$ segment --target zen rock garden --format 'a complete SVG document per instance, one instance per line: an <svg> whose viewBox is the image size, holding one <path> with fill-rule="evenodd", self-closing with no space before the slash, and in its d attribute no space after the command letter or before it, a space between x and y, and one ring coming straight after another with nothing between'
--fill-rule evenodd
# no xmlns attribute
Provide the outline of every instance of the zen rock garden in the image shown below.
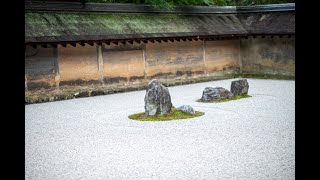
<svg viewBox="0 0 320 180"><path fill-rule="evenodd" d="M193 107L189 105L183 105L179 107L175 108L172 103L170 94L168 88L161 84L158 79L154 79L147 84L146 93L144 100L145 104L145 112L143 112L131 115L128 117L131 119L146 121L159 121L163 120L186 119L191 118L203 115L205 114L202 112L195 111ZM232 81L231 86L231 93L229 90L222 87L206 87L203 91L201 99L197 102L218 102L221 100L233 100L247 97L251 97L248 94L249 85L246 79L239 79L241 80Z"/></svg>

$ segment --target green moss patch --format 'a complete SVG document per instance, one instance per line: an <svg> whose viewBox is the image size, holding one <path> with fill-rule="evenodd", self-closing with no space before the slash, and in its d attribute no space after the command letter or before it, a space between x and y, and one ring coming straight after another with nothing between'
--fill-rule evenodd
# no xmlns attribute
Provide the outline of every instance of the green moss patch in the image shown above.
<svg viewBox="0 0 320 180"><path fill-rule="evenodd" d="M139 113L128 116L128 118L135 120L144 121L161 121L176 120L187 119L196 117L201 116L205 114L204 112L196 111L195 114L188 114L178 110L174 108L172 108L170 113L164 115L146 116L144 112Z"/></svg>
<svg viewBox="0 0 320 180"><path fill-rule="evenodd" d="M238 100L239 99L253 97L247 94L244 95L236 96L230 97L232 98L227 98L223 99L210 101L206 102L202 101L201 99L197 100L197 102L212 103L218 103L230 101L234 100Z"/></svg>
<svg viewBox="0 0 320 180"><path fill-rule="evenodd" d="M266 79L283 80L295 80L295 76L289 75L273 74L257 74L243 73L239 73L237 74L230 74L226 75L226 77L235 78L245 78L262 79Z"/></svg>

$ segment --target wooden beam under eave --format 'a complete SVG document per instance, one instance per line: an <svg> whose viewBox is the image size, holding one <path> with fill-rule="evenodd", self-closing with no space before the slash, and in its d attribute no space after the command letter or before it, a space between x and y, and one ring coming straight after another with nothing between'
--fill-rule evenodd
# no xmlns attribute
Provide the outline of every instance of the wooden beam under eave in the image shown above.
<svg viewBox="0 0 320 180"><path fill-rule="evenodd" d="M133 44L133 41L127 41L128 43Z"/></svg>
<svg viewBox="0 0 320 180"><path fill-rule="evenodd" d="M56 48L57 48L57 44L50 44L51 47Z"/></svg>
<svg viewBox="0 0 320 180"><path fill-rule="evenodd" d="M112 42L113 44L118 45L118 43L119 42L116 41Z"/></svg>
<svg viewBox="0 0 320 180"><path fill-rule="evenodd" d="M124 46L126 43L126 41L121 41L121 42Z"/></svg>
<svg viewBox="0 0 320 180"><path fill-rule="evenodd" d="M155 41L153 40L149 40L150 42L155 43Z"/></svg>
<svg viewBox="0 0 320 180"><path fill-rule="evenodd" d="M42 44L41 47L46 48L47 48L47 44Z"/></svg>
<svg viewBox="0 0 320 180"><path fill-rule="evenodd" d="M86 44L90 44L88 45L92 46L95 44L93 42L89 42Z"/></svg>
<svg viewBox="0 0 320 180"><path fill-rule="evenodd" d="M169 41L174 42L174 39L169 39Z"/></svg>
<svg viewBox="0 0 320 180"><path fill-rule="evenodd" d="M76 47L76 43L69 43L71 46Z"/></svg>
<svg viewBox="0 0 320 180"><path fill-rule="evenodd" d="M78 43L82 46L85 46L85 43L83 42Z"/></svg>
<svg viewBox="0 0 320 180"><path fill-rule="evenodd" d="M165 39L161 41L167 42L169 41Z"/></svg>
<svg viewBox="0 0 320 180"><path fill-rule="evenodd" d="M142 42L139 40L137 40L133 41L139 44Z"/></svg>
<svg viewBox="0 0 320 180"><path fill-rule="evenodd" d="M65 47L68 45L65 43L61 43L62 46Z"/></svg>
<svg viewBox="0 0 320 180"><path fill-rule="evenodd" d="M148 43L148 41L146 40L142 40L143 43Z"/></svg>
<svg viewBox="0 0 320 180"><path fill-rule="evenodd" d="M108 42L104 42L105 44L110 45L110 42L106 41Z"/></svg>

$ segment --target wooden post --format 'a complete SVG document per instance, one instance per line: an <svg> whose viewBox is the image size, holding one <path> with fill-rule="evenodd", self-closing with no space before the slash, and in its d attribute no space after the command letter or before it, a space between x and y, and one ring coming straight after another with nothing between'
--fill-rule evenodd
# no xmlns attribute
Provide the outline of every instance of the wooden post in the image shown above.
<svg viewBox="0 0 320 180"><path fill-rule="evenodd" d="M55 80L56 88L59 89L60 78L60 74L59 59L59 55L58 50L59 46L58 44L57 48L53 48L54 65L55 69Z"/></svg>
<svg viewBox="0 0 320 180"><path fill-rule="evenodd" d="M206 62L205 49L205 41L203 38L203 59L204 69L204 73L207 74Z"/></svg>
<svg viewBox="0 0 320 180"><path fill-rule="evenodd" d="M239 58L238 56L239 62L239 70L241 74L242 72L242 68L243 70L242 63L241 50L241 38L239 38Z"/></svg>
<svg viewBox="0 0 320 180"><path fill-rule="evenodd" d="M144 78L145 80L147 75L146 74L146 53L145 55L146 51L145 53L146 49L146 44L143 44L142 47L142 51L144 66Z"/></svg>
<svg viewBox="0 0 320 180"><path fill-rule="evenodd" d="M28 91L27 82L27 75L25 75L25 91Z"/></svg>
<svg viewBox="0 0 320 180"><path fill-rule="evenodd" d="M104 73L104 65L102 53L102 47L103 49L102 45L97 45L97 53L98 69L99 79L103 85L104 83L103 79L104 75L103 75Z"/></svg>

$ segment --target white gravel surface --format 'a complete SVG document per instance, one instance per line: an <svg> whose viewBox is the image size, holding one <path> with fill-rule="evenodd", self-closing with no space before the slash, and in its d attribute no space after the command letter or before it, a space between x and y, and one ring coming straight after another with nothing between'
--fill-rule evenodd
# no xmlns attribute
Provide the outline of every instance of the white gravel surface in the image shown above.
<svg viewBox="0 0 320 180"><path fill-rule="evenodd" d="M92 97L29 105L25 105L25 179L40 180L68 180L79 179L94 180L123 179L127 180L162 179L166 180L175 179L183 180L218 179L224 180L237 179L255 180L274 179L290 180L295 178L295 81L248 79L249 86L249 94L254 97L221 103L204 103L196 102L201 96L204 88L210 86L214 87L219 86L230 89L231 80L214 81L181 86L169 87L173 105L177 107L184 104L193 106L195 110L205 112L204 116L191 119L159 122L143 122L127 119L128 115L144 111L144 99L145 91L139 91Z"/></svg>

